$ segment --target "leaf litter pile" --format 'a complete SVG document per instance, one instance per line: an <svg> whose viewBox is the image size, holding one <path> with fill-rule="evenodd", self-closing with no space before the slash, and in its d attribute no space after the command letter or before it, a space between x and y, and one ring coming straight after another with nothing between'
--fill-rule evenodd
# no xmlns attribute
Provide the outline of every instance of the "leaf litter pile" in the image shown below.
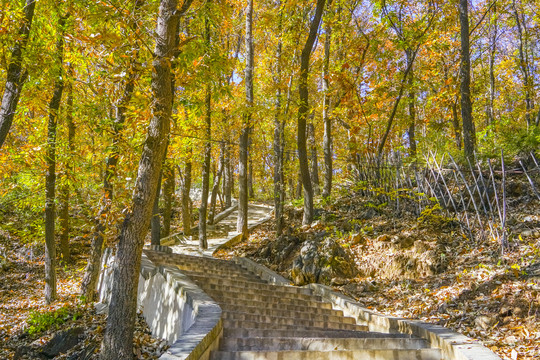
<svg viewBox="0 0 540 360"><path fill-rule="evenodd" d="M518 202L509 212L508 230L511 247L502 254L499 241L488 238L472 241L463 236L456 221L434 212L422 217L403 211L399 215L390 207L373 204L372 200L343 190L341 197L316 209L316 221L310 226L301 226L302 214L301 208L286 208L285 232L281 237L276 238L273 223L267 223L256 229L248 241L217 253L217 257L246 256L278 272L298 285L315 281L333 286L336 290L354 298L365 307L387 315L420 320L445 326L480 341L504 359L540 359L540 210L538 201ZM329 239L337 243L344 255L340 257L323 253L333 247L321 246L315 258L320 268L317 276L309 273L314 267L298 269L298 265L307 262L310 242L328 243ZM343 259L351 263L353 271L344 271Z"/></svg>
<svg viewBox="0 0 540 360"><path fill-rule="evenodd" d="M50 305L45 305L44 296L44 257L42 247L23 245L15 238L0 229L0 359L58 359L83 360L98 359L100 345L106 324L106 315L97 315L92 305L84 304L79 297L79 288L87 260L81 255L89 253L89 243L72 243L73 264L57 267L57 284L58 300ZM134 339L134 359L157 359L167 348L166 342L152 337L149 328L140 313L137 317ZM71 343L71 347L65 351L62 347L67 343Z"/></svg>

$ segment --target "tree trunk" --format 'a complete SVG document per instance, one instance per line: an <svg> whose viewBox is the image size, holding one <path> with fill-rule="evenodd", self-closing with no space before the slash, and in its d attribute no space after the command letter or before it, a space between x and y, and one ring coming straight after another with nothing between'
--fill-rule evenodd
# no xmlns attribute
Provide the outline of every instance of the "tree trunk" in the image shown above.
<svg viewBox="0 0 540 360"><path fill-rule="evenodd" d="M206 232L209 188L209 183L211 155L211 85L207 83L205 100L206 106L206 140L204 152L204 160L202 170L202 187L201 202L199 210L199 248L204 250L208 248L207 239L207 230ZM207 55L210 50L210 22L207 17L205 20L205 35L206 49Z"/></svg>
<svg viewBox="0 0 540 360"><path fill-rule="evenodd" d="M494 121L494 110L495 88L495 77L494 70L495 56L497 49L498 26L497 22L496 7L496 3L493 4L492 11L492 18L493 28L491 31L491 38L489 62L489 74L490 80L489 97L489 101L487 113L487 125L491 125Z"/></svg>
<svg viewBox="0 0 540 360"><path fill-rule="evenodd" d="M107 227L107 221L114 195L114 189L113 180L115 176L120 154L120 144L122 141L122 136L121 132L125 122L127 106L131 100L138 75L138 59L139 47L138 45L133 49L127 70L128 77L122 95L116 104L116 112L113 124L113 135L112 144L107 158L103 183L103 188L100 209L95 218L92 238L91 253L81 285L81 293L86 302L93 302L101 264L101 260L105 234ZM135 5L135 12L139 9L142 4L142 0L136 0ZM134 21L131 25L134 30L137 26Z"/></svg>
<svg viewBox="0 0 540 360"><path fill-rule="evenodd" d="M152 106L152 117L148 129L148 133L143 148L134 190L131 210L126 217L123 224L117 250L110 304L106 330L103 341L101 355L101 360L128 359L133 358L133 336L136 308L136 297L142 249L144 244L144 239L149 227L152 213L152 206L156 192L170 129L170 121L172 110L171 93L171 64L170 60L174 51L174 37L179 15L176 0L162 0L160 4L155 38L156 44L154 53L151 86L153 97Z"/></svg>
<svg viewBox="0 0 540 360"><path fill-rule="evenodd" d="M232 183L233 173L231 161L230 149L230 145L227 143L225 146L224 169L223 190L223 194L225 202L225 207L227 208L232 206Z"/></svg>
<svg viewBox="0 0 540 360"><path fill-rule="evenodd" d="M162 173L160 172L156 193L153 204L152 208L151 229L151 245L157 246L161 244L160 240L161 238L161 223L159 207L159 201L161 189L161 185Z"/></svg>
<svg viewBox="0 0 540 360"><path fill-rule="evenodd" d="M191 219L191 201L190 196L192 172L192 147L190 147L188 151L188 158L186 161L184 171L184 178L182 183L182 187L181 191L182 195L182 215L183 229L184 235L189 236L191 235L191 228L192 224Z"/></svg>
<svg viewBox="0 0 540 360"><path fill-rule="evenodd" d="M274 210L276 225L276 235L279 236L283 233L283 225L284 221L283 214L283 195L285 190L283 180L283 162L284 162L282 145L283 127L284 122L281 118L282 97L281 90L281 74L282 38L282 23L281 0L278 0L277 5L279 12L279 17L278 28L279 38L276 53L276 68L274 78L274 82L277 88L276 92L274 126L274 137L273 141L274 155L274 172L273 176L274 184Z"/></svg>
<svg viewBox="0 0 540 360"><path fill-rule="evenodd" d="M310 149L311 169L310 173L313 192L315 196L320 195L319 179L318 170L318 161L316 144L315 139L315 130L314 126L312 122L307 125L308 139Z"/></svg>
<svg viewBox="0 0 540 360"><path fill-rule="evenodd" d="M206 223L208 203L209 187L209 183L211 152L211 92L210 85L207 85L206 94L206 136L207 140L205 146L204 157L204 161L202 169L202 185L201 204L199 210L199 247L202 249L207 249L208 245L207 244Z"/></svg>
<svg viewBox="0 0 540 360"><path fill-rule="evenodd" d="M462 149L462 143L461 128L458 115L458 103L457 94L455 100L452 104L453 123L454 135L457 148L460 150Z"/></svg>
<svg viewBox="0 0 540 360"><path fill-rule="evenodd" d="M534 108L532 94L533 86L531 78L529 72L529 66L527 57L526 52L526 44L524 39L523 32L524 25L521 20L518 12L515 0L514 0L512 4L515 19L517 27L519 43L519 60L520 68L523 78L523 82L525 94L525 98L526 112L525 116L527 128L530 128L532 124L532 120L534 116L533 112Z"/></svg>
<svg viewBox="0 0 540 360"><path fill-rule="evenodd" d="M25 49L29 36L35 8L35 0L26 0L24 11L24 17L23 22L18 32L18 37L13 47L11 54L10 62L7 71L6 81L0 109L0 148L2 147L11 127L24 81L26 77L26 73L22 70L22 55Z"/></svg>
<svg viewBox="0 0 540 360"><path fill-rule="evenodd" d="M472 113L472 106L470 94L470 70L469 33L468 6L467 0L460 0L459 8L459 12L461 35L461 57L460 80L461 106L463 129L464 153L467 158L472 159L474 154L475 146L475 136Z"/></svg>
<svg viewBox="0 0 540 360"><path fill-rule="evenodd" d="M252 138L251 133L248 139L248 198L253 198L254 196L253 181L253 165ZM252 132L253 128L250 128L250 133Z"/></svg>
<svg viewBox="0 0 540 360"><path fill-rule="evenodd" d="M69 207L71 184L73 168L72 165L72 159L74 152L74 146L75 126L73 120L73 88L71 79L66 83L67 96L66 123L68 131L68 137L67 141L68 145L67 150L67 159L63 176L63 180L59 192L59 214L60 236L60 247L63 263L71 263L69 243L70 222L69 211Z"/></svg>
<svg viewBox="0 0 540 360"><path fill-rule="evenodd" d="M48 111L49 118L48 123L47 150L47 170L45 180L45 300L48 305L56 299L56 256L55 233L55 194L56 172L56 142L57 122L64 85L64 75L62 70L63 62L63 51L64 43L63 39L66 17L61 16L59 20L56 47L56 60L54 66L57 73L57 77L54 83L53 95L50 101Z"/></svg>
<svg viewBox="0 0 540 360"><path fill-rule="evenodd" d="M218 195L221 180L224 170L225 144L222 142L220 145L220 154L218 168L217 172L214 177L213 185L212 189L210 205L209 224L213 224L216 211L217 193Z"/></svg>
<svg viewBox="0 0 540 360"><path fill-rule="evenodd" d="M409 122L408 136L410 153L411 157L415 158L417 153L417 149L415 135L415 119L416 121L415 102L414 79L414 75L413 66L411 62L413 61L413 50L409 48L406 51L406 55L407 63L410 64L410 70L408 80L408 100Z"/></svg>
<svg viewBox="0 0 540 360"><path fill-rule="evenodd" d="M252 21L253 13L253 0L248 0L246 11L246 37L245 41L246 47L246 66L245 71L246 103L247 107L243 127L241 131L239 145L239 202L237 224L237 231L242 234L242 238L246 239L248 235L248 154L249 134L250 132L253 103L253 65L254 61L253 46Z"/></svg>
<svg viewBox="0 0 540 360"><path fill-rule="evenodd" d="M298 132L297 137L297 144L300 170L304 189L304 205L303 224L310 224L313 220L313 193L307 155L306 132L306 124L309 111L308 96L309 98L308 87L309 63L314 42L317 36L319 26L325 4L325 0L317 0L315 15L310 26L310 31L304 47L301 54L301 61L299 85L299 104L297 128Z"/></svg>
<svg viewBox="0 0 540 360"><path fill-rule="evenodd" d="M163 211L163 227L162 236L166 237L170 235L171 224L172 208L174 199L175 183L175 172L174 167L171 160L167 160L164 165L164 169L163 174L164 174L163 191L164 208Z"/></svg>
<svg viewBox="0 0 540 360"><path fill-rule="evenodd" d="M298 172L296 190L296 194L295 198L297 199L301 199L302 197L302 192L303 188L302 181L302 175L300 171Z"/></svg>
<svg viewBox="0 0 540 360"><path fill-rule="evenodd" d="M330 24L327 24L325 33L324 54L322 79L323 101L322 119L324 126L323 144L324 164L324 182L322 194L322 198L327 198L331 195L333 170L332 147L332 122L329 115L330 109L329 82L330 75L329 74L329 67L330 51L332 31Z"/></svg>
<svg viewBox="0 0 540 360"><path fill-rule="evenodd" d="M410 62L408 62L407 67L403 75L400 86L398 95L395 101L389 118L386 127L385 132L378 146L377 155L379 158L381 157L388 137L390 133L397 110L402 97L406 82L407 78L412 67L419 47L414 51L412 53Z"/></svg>

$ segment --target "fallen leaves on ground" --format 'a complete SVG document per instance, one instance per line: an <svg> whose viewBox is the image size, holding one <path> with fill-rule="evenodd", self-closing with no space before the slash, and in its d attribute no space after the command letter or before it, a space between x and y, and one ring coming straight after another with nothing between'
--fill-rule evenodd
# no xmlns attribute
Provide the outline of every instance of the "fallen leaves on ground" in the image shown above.
<svg viewBox="0 0 540 360"><path fill-rule="evenodd" d="M100 345L106 325L106 316L96 314L93 305L84 305L79 298L79 287L86 263L86 259L76 254L89 254L88 243L73 244L75 263L58 267L57 276L57 301L47 306L44 300L44 261L43 250L38 246L30 246L19 243L18 239L9 238L6 233L0 233L0 303L0 359L13 359L18 351L17 359L40 359L40 348L52 338L54 334L71 328L82 327L84 331L83 339L74 347L66 353L55 357L55 359L80 359L83 352L89 353L87 359L98 359ZM153 337L142 315L137 315L134 339L134 359L157 359L168 347L165 341ZM32 334L28 333L30 318L36 314L53 314L63 308L68 309L63 314L59 324L53 325L48 329Z"/></svg>

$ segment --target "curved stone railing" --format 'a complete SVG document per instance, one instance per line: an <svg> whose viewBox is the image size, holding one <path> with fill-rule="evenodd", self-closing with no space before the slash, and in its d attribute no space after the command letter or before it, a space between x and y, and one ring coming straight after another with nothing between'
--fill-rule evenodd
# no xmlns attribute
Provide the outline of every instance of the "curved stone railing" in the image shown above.
<svg viewBox="0 0 540 360"><path fill-rule="evenodd" d="M195 359L208 359L211 351L217 348L223 333L221 315L222 311L218 304L207 295L177 268L170 266L157 266L143 254L141 264L138 292L138 304L154 336L167 340L171 347L159 358L168 360ZM100 303L97 310L106 308L110 295L113 267L112 257L108 251L104 259L98 289L100 293ZM169 248L161 246L153 250L170 252Z"/></svg>
<svg viewBox="0 0 540 360"><path fill-rule="evenodd" d="M314 294L319 295L325 300L333 304L334 308L342 310L345 315L355 318L360 325L367 325L370 331L389 333L400 333L412 335L427 340L431 347L441 349L444 359L449 360L501 360L501 358L477 341L440 326L423 322L387 316L373 312L363 307L351 298L336 292L327 286L319 284L309 284L304 287L312 289ZM291 282L273 271L249 259L241 257L234 257L233 262L256 274L268 282L283 285L290 285Z"/></svg>

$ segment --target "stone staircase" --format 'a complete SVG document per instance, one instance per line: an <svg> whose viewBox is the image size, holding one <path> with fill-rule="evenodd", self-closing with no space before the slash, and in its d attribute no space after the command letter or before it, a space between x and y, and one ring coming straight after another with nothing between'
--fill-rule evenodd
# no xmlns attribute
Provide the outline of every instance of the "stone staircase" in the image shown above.
<svg viewBox="0 0 540 360"><path fill-rule="evenodd" d="M342 311L333 309L331 304L322 301L321 297L313 295L310 289L270 284L247 270L232 262L205 256L197 256L149 251L144 251L149 259L157 265L175 266L194 281L201 289L218 303L222 309L223 335L218 350L211 353L210 360L257 359L281 359L285 360L306 359L333 359L389 360L391 359L442 360L440 349L430 348L426 341L403 334L390 334L367 331L367 326L356 324L355 319L344 316Z"/></svg>

